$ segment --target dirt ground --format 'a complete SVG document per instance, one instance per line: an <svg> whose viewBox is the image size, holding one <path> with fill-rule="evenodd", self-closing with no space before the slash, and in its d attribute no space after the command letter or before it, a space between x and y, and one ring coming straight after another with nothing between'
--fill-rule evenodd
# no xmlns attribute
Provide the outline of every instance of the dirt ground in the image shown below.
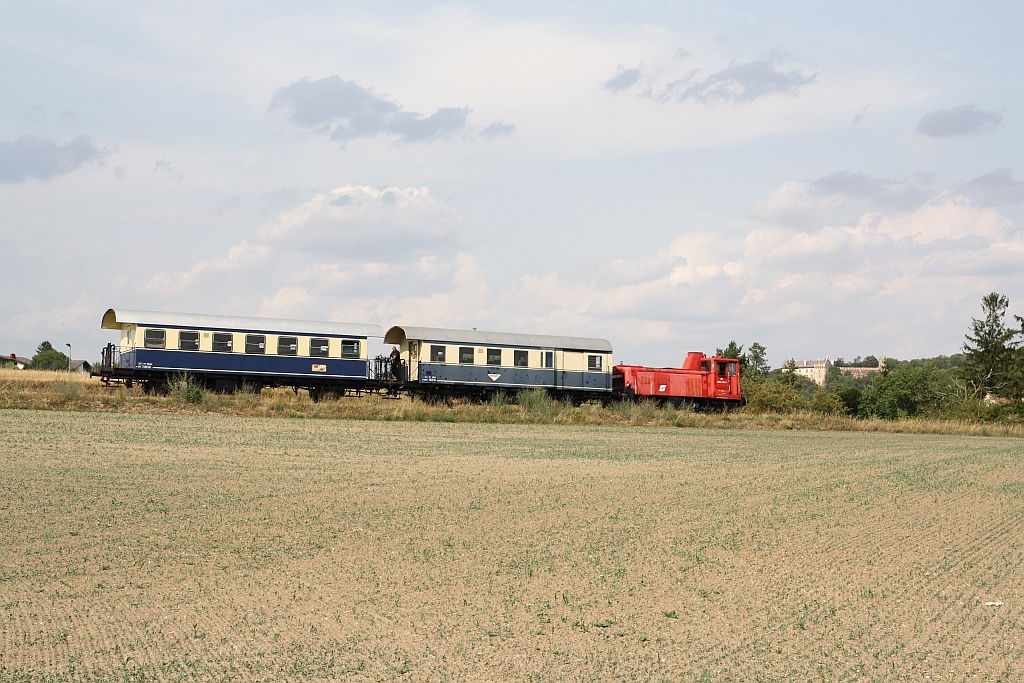
<svg viewBox="0 0 1024 683"><path fill-rule="evenodd" d="M292 680L335 677L356 680L694 681L809 680L1022 680L1023 663L1024 442L1014 439L904 434L356 421L6 410L0 418L0 680Z"/></svg>

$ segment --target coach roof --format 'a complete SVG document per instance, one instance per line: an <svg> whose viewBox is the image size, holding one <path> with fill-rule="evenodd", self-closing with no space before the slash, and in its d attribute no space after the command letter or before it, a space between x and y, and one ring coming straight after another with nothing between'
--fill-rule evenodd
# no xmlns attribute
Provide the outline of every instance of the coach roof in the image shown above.
<svg viewBox="0 0 1024 683"><path fill-rule="evenodd" d="M605 339L561 336L511 333L409 326L396 326L390 328L384 338L385 343L396 344L406 340L414 340L440 342L456 344L464 343L478 345L493 345L593 351L611 353L613 350L610 342Z"/></svg>
<svg viewBox="0 0 1024 683"><path fill-rule="evenodd" d="M184 328L302 334L316 334L357 337L380 337L384 334L381 326L372 324L249 317L113 309L109 309L103 316L101 327L105 329L122 329L129 325Z"/></svg>

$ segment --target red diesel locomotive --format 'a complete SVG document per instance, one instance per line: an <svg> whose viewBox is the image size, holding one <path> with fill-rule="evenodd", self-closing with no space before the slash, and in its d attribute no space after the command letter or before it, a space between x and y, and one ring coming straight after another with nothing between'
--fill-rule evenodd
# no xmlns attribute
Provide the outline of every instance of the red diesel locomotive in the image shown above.
<svg viewBox="0 0 1024 683"><path fill-rule="evenodd" d="M649 397L659 401L670 402L677 406L687 403L697 407L730 408L746 404L741 392L739 364L738 360L719 356L709 357L700 352L689 352L681 368L655 368L622 364L614 366L612 379L614 391L626 397Z"/></svg>

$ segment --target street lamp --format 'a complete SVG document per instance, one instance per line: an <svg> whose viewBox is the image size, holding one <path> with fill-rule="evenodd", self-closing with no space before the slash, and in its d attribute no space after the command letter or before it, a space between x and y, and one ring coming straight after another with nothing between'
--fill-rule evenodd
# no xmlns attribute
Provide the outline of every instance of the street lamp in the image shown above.
<svg viewBox="0 0 1024 683"><path fill-rule="evenodd" d="M72 369L72 353L73 355L72 347L71 343L66 343L66 345L69 349L69 364L68 369L70 373Z"/></svg>

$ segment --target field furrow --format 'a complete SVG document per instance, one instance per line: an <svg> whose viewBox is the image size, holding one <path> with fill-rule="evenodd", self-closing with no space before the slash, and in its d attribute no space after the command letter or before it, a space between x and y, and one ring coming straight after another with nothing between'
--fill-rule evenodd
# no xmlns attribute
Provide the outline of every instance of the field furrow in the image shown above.
<svg viewBox="0 0 1024 683"><path fill-rule="evenodd" d="M1011 439L899 434L728 431L606 427L278 420L216 416L89 414L0 410L0 680L180 681L201 679L506 680L1022 680L1020 586L1024 584L1024 445Z"/></svg>

